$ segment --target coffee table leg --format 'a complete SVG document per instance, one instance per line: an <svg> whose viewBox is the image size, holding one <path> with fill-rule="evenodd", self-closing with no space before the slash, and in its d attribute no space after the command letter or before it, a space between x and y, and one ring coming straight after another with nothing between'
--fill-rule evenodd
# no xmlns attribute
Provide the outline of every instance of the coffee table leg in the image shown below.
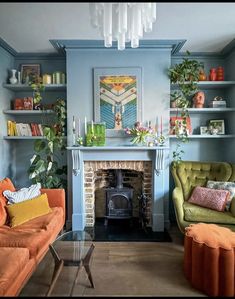
<svg viewBox="0 0 235 299"><path fill-rule="evenodd" d="M64 261L59 258L57 254L52 245L49 245L49 247L55 262L54 270L50 286L48 291L46 295L46 296L50 296L51 292L52 292L56 282L61 272L64 265Z"/></svg>
<svg viewBox="0 0 235 299"><path fill-rule="evenodd" d="M72 288L70 294L70 298L72 296L75 285L76 284L77 284L78 279L78 275L81 268L82 268L82 264L81 263L78 267L75 279L74 280Z"/></svg>
<svg viewBox="0 0 235 299"><path fill-rule="evenodd" d="M86 256L83 261L83 265L85 269L87 274L92 287L95 288L92 277L89 264L90 263L90 259L92 255L94 249L94 245L92 244Z"/></svg>

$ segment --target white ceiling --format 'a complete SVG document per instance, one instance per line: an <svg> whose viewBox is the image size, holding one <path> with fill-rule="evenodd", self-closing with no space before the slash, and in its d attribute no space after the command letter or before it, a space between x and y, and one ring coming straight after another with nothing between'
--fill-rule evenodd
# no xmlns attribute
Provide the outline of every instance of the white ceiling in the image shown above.
<svg viewBox="0 0 235 299"><path fill-rule="evenodd" d="M48 3L0 3L0 38L4 39L8 44L18 52L45 53L52 53L56 51L48 40L52 39L102 39L97 29L93 28L90 23L89 14L89 2L77 3ZM153 32L144 34L144 39L186 39L187 41L181 51L200 52L219 52L230 42L235 38L235 3L177 3L157 3L157 20L153 26Z"/></svg>

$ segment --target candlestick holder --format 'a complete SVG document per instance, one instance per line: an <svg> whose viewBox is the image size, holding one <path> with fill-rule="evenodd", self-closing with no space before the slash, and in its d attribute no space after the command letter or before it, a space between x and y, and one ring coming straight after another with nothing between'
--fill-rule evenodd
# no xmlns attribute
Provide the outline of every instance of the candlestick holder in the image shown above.
<svg viewBox="0 0 235 299"><path fill-rule="evenodd" d="M166 143L165 142L166 138L161 134L157 137L157 145L162 146Z"/></svg>
<svg viewBox="0 0 235 299"><path fill-rule="evenodd" d="M82 146L83 144L83 137L82 136L78 136L76 139L76 145L78 146Z"/></svg>
<svg viewBox="0 0 235 299"><path fill-rule="evenodd" d="M77 130L73 129L72 134L72 145L75 146L76 146L76 131Z"/></svg>

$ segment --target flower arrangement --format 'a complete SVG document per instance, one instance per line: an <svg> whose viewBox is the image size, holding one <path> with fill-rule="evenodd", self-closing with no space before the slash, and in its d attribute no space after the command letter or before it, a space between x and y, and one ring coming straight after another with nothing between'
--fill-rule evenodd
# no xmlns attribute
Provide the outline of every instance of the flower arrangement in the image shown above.
<svg viewBox="0 0 235 299"><path fill-rule="evenodd" d="M147 127L143 127L139 121L137 121L132 129L128 128L125 129L126 134L133 136L133 137L131 140L132 143L135 144L142 144L144 145L148 143L147 137L149 137L153 136L154 131L152 127L151 126Z"/></svg>

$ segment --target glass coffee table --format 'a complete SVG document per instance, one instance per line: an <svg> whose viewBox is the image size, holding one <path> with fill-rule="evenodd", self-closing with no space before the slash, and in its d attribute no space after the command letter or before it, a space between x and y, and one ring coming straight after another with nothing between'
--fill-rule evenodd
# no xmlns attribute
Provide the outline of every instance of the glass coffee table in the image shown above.
<svg viewBox="0 0 235 299"><path fill-rule="evenodd" d="M70 295L71 297L73 292L74 287L78 280L78 274L82 267L84 267L87 274L92 287L94 288L94 285L89 265L92 254L94 249L94 245L91 237L87 232L83 231L70 231L65 233L60 236L51 244L49 246L50 251L54 259L55 263L54 270L50 286L48 291L46 295L50 297L51 291L52 292L58 278L64 266L76 266L78 267L75 279L73 283L72 289Z"/></svg>

